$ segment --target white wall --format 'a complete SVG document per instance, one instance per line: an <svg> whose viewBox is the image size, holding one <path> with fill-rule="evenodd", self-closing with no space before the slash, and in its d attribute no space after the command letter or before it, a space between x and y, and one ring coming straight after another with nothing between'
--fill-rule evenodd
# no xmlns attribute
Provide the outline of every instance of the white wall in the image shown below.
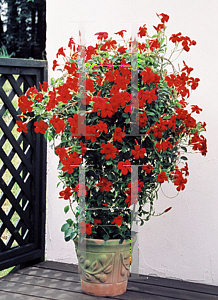
<svg viewBox="0 0 218 300"><path fill-rule="evenodd" d="M218 198L217 194L218 178L217 172L218 168L218 136L217 132L218 124L218 104L217 93L218 71L217 55L218 51L217 33L218 23L217 18L218 2L211 0L155 0L151 1L141 0L47 0L47 50L50 72L50 76L55 77L51 71L52 63L58 48L62 46L66 47L70 36L78 38L78 30L83 24L86 32L86 42L95 43L94 33L101 31L107 31L112 34L122 29L127 29L129 33L134 22L138 25L146 24L150 33L154 33L153 26L158 24L156 13L167 13L170 17L167 30L168 36L179 31L197 41L197 45L180 58L180 63L184 59L189 66L194 67L193 76L201 79L198 89L194 91L190 99L191 104L196 104L204 109L199 118L207 123L208 154L205 158L199 154L189 155L190 174L186 188L179 196L173 199L168 199L160 192L160 199L156 202L157 212L160 212L169 206L173 206L172 210L163 216L154 218L141 227L139 236L140 258L139 272L144 274L175 278L209 284L218 285ZM47 244L47 259L59 261L76 263L75 251L73 242L65 243L60 228L66 218L63 212L65 201L58 199L56 160L49 149L48 162L48 185ZM172 196L176 195L175 188L166 184L163 188L165 194Z"/></svg>

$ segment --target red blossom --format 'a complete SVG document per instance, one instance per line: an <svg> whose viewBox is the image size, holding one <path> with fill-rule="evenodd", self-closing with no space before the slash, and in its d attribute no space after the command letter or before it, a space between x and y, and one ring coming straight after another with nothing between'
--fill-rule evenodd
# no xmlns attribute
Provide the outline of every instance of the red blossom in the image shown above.
<svg viewBox="0 0 218 300"><path fill-rule="evenodd" d="M59 157L60 161L63 161L65 158L66 157L68 156L66 148L63 146L62 148L58 147L55 148L56 152Z"/></svg>
<svg viewBox="0 0 218 300"><path fill-rule="evenodd" d="M165 171L161 171L158 175L157 178L157 182L163 183L163 182L168 180L168 176L167 178L166 173Z"/></svg>
<svg viewBox="0 0 218 300"><path fill-rule="evenodd" d="M150 174L153 169L154 168L150 165L152 164L146 164L148 165L143 165L142 167L143 171L144 169L146 173Z"/></svg>
<svg viewBox="0 0 218 300"><path fill-rule="evenodd" d="M166 14L162 13L161 14L157 14L157 15L160 19L162 23L168 22L169 18L170 17Z"/></svg>
<svg viewBox="0 0 218 300"><path fill-rule="evenodd" d="M96 186L100 187L100 191L102 192L106 191L110 191L111 190L112 182L108 182L108 181L107 177L104 177L100 178L99 184L98 182L96 185Z"/></svg>
<svg viewBox="0 0 218 300"><path fill-rule="evenodd" d="M49 87L48 82L43 81L43 84L42 84L39 82L40 89L45 92L47 92L48 88Z"/></svg>
<svg viewBox="0 0 218 300"><path fill-rule="evenodd" d="M124 38L124 32L128 32L126 30L122 30L116 33L113 33L119 35L123 38Z"/></svg>
<svg viewBox="0 0 218 300"><path fill-rule="evenodd" d="M122 54L126 52L127 48L123 46L120 47L116 50Z"/></svg>
<svg viewBox="0 0 218 300"><path fill-rule="evenodd" d="M57 60L53 60L53 63L52 70L55 71L56 67L60 65L57 63Z"/></svg>
<svg viewBox="0 0 218 300"><path fill-rule="evenodd" d="M109 142L106 143L108 144L103 143L102 142L100 146L104 149L102 149L99 151L103 154L107 154L105 156L106 161L107 160L111 158L114 159L116 157L117 153L117 148L113 146L113 144Z"/></svg>
<svg viewBox="0 0 218 300"><path fill-rule="evenodd" d="M150 104L157 99L157 96L155 92L155 89L151 89L150 91L148 90L145 91L145 94L144 99L148 102L146 103Z"/></svg>
<svg viewBox="0 0 218 300"><path fill-rule="evenodd" d="M98 219L94 219L94 225L97 225L102 223L102 221Z"/></svg>
<svg viewBox="0 0 218 300"><path fill-rule="evenodd" d="M140 25L138 35L142 38L144 36L146 36L147 31L146 24L145 24L141 27Z"/></svg>
<svg viewBox="0 0 218 300"><path fill-rule="evenodd" d="M125 133L121 131L121 128L120 127L116 127L115 132L114 130L113 141L123 142L122 141L125 136Z"/></svg>
<svg viewBox="0 0 218 300"><path fill-rule="evenodd" d="M18 100L18 105L20 108L22 113L26 113L28 110L28 112L32 112L33 108L32 106L33 102L32 100L28 100L27 96L23 95L21 95Z"/></svg>
<svg viewBox="0 0 218 300"><path fill-rule="evenodd" d="M114 218L112 222L111 223L111 224L115 224L119 226L123 224L122 223L123 217L119 215L120 216L114 217Z"/></svg>
<svg viewBox="0 0 218 300"><path fill-rule="evenodd" d="M104 132L106 134L108 132L107 125L106 123L103 123L100 119L98 125L97 123L97 128L100 132Z"/></svg>
<svg viewBox="0 0 218 300"><path fill-rule="evenodd" d="M155 76L153 72L152 72L150 67L146 67L145 70L144 70L139 74L142 76L142 80L145 85L145 83L147 84L151 84L149 83L154 82L155 78Z"/></svg>
<svg viewBox="0 0 218 300"><path fill-rule="evenodd" d="M16 121L16 123L18 126L17 130L18 132L22 132L22 131L26 133L28 132L27 129L27 128L26 124L21 121Z"/></svg>
<svg viewBox="0 0 218 300"><path fill-rule="evenodd" d="M173 183L177 186L177 191L184 190L185 188L185 184L187 183L187 179L185 178L183 178L182 173L182 172L177 169L175 173L176 174L171 174L173 175L175 179Z"/></svg>
<svg viewBox="0 0 218 300"><path fill-rule="evenodd" d="M203 110L196 105L191 105L192 114L194 112L198 114L201 114L199 113Z"/></svg>
<svg viewBox="0 0 218 300"><path fill-rule="evenodd" d="M153 26L157 32L158 32L165 28L165 25L163 24L158 24L157 28L156 26Z"/></svg>
<svg viewBox="0 0 218 300"><path fill-rule="evenodd" d="M61 119L54 114L52 118L52 119L49 120L49 123L52 124L54 128L56 133L59 134L59 133L64 131L66 125L64 121L64 120Z"/></svg>
<svg viewBox="0 0 218 300"><path fill-rule="evenodd" d="M139 159L139 157L142 158L144 158L146 150L145 148L140 148L140 145L135 145L134 148L136 149L131 150L131 154L135 156L134 157L135 159Z"/></svg>
<svg viewBox="0 0 218 300"><path fill-rule="evenodd" d="M108 33L106 32L99 32L94 35L97 35L97 39L104 40L102 39L107 39L108 37Z"/></svg>
<svg viewBox="0 0 218 300"><path fill-rule="evenodd" d="M86 191L87 187L81 183L77 183L76 187L72 189L76 192L77 192L77 197L85 196L87 193Z"/></svg>
<svg viewBox="0 0 218 300"><path fill-rule="evenodd" d="M92 233L92 231L91 224L84 222L86 221L82 221L79 223L80 229L81 234L85 234L86 233L87 235L91 235Z"/></svg>
<svg viewBox="0 0 218 300"><path fill-rule="evenodd" d="M160 47L160 43L157 38L154 40L149 40L149 46L152 52L153 50L154 52L154 48L157 49L161 48Z"/></svg>
<svg viewBox="0 0 218 300"><path fill-rule="evenodd" d="M62 199L69 200L70 198L70 197L72 194L71 190L73 190L71 188L67 186L65 189L66 190L64 190L59 193L60 197L58 198L64 198Z"/></svg>
<svg viewBox="0 0 218 300"><path fill-rule="evenodd" d="M65 56L64 50L67 50L62 47L60 48L59 47L57 54L56 55L57 59L59 55L61 55L65 57L66 55Z"/></svg>
<svg viewBox="0 0 218 300"><path fill-rule="evenodd" d="M48 128L49 125L47 124L45 124L45 122L41 120L39 121L41 122L36 121L34 124L34 125L36 128L34 129L36 133L40 133L39 132L42 134L45 134L45 132Z"/></svg>
<svg viewBox="0 0 218 300"><path fill-rule="evenodd" d="M78 153L74 151L74 152L69 154L61 161L63 165L62 170L63 171L65 172L66 170L69 174L73 173L74 169L75 168L80 166L78 165L82 162L82 158L80 158Z"/></svg>
<svg viewBox="0 0 218 300"><path fill-rule="evenodd" d="M129 172L127 171L132 172L131 164L129 160L124 160L126 161L121 161L117 164L117 168L120 169L122 174L125 175Z"/></svg>
<svg viewBox="0 0 218 300"><path fill-rule="evenodd" d="M86 144L83 144L83 142L80 142L81 150L81 155L84 156L87 150Z"/></svg>

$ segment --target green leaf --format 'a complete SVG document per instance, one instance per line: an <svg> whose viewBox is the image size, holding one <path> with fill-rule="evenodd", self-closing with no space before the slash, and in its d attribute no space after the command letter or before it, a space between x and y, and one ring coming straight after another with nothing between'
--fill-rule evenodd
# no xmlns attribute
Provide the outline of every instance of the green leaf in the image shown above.
<svg viewBox="0 0 218 300"><path fill-rule="evenodd" d="M106 161L107 166L108 165L111 165L113 162L108 160L109 161Z"/></svg>
<svg viewBox="0 0 218 300"><path fill-rule="evenodd" d="M63 226L62 224L61 231L61 232L65 232L69 227L69 226L66 222Z"/></svg>
<svg viewBox="0 0 218 300"><path fill-rule="evenodd" d="M70 239L74 240L72 239L76 238L77 234L77 233L78 232L72 232L70 235Z"/></svg>
<svg viewBox="0 0 218 300"><path fill-rule="evenodd" d="M188 161L188 158L184 156L181 156L181 159L186 161L187 159Z"/></svg>
<svg viewBox="0 0 218 300"><path fill-rule="evenodd" d="M69 205L68 205L64 207L64 211L66 214L69 210Z"/></svg>
<svg viewBox="0 0 218 300"><path fill-rule="evenodd" d="M187 148L182 146L181 149L187 153Z"/></svg>
<svg viewBox="0 0 218 300"><path fill-rule="evenodd" d="M68 219L67 221L66 219L67 225L68 223L70 227L71 225L72 227L73 223L72 219Z"/></svg>
<svg viewBox="0 0 218 300"><path fill-rule="evenodd" d="M109 237L108 233L107 233L103 235L103 238L105 242L109 239Z"/></svg>

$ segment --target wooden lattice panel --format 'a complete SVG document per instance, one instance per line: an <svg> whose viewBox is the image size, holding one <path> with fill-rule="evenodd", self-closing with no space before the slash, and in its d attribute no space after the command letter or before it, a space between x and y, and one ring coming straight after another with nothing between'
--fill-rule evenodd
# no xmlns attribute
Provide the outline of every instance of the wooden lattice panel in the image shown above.
<svg viewBox="0 0 218 300"><path fill-rule="evenodd" d="M0 59L0 270L13 265L23 263L40 258L41 261L44 256L44 246L45 200L46 151L46 145L45 140L32 129L32 123L28 124L28 133L18 132L16 121L21 119L17 116L22 113L18 107L18 98L27 91L29 87L34 86L38 87L39 82L43 82L46 78L47 63L42 61L36 61L12 59Z"/></svg>
<svg viewBox="0 0 218 300"><path fill-rule="evenodd" d="M26 139L26 135L22 133L17 132L16 120L19 118L17 116L20 112L17 105L18 101L18 96L24 93L30 82L33 86L33 81L30 76L12 75L1 75L0 77L0 134L0 176L1 180L0 199L0 209L1 213L0 230L0 247L1 251L9 250L12 247L16 247L25 244L30 240L31 234L31 223L30 208L32 173L32 166L30 165L32 150L32 141Z"/></svg>

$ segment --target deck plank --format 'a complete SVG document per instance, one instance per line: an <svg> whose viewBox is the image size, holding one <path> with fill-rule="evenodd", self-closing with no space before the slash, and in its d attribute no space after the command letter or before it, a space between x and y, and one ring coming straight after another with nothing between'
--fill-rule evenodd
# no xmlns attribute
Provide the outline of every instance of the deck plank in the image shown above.
<svg viewBox="0 0 218 300"><path fill-rule="evenodd" d="M218 286L207 285L177 280L162 278L151 276L139 275L133 274L129 279L126 293L122 295L114 297L97 297L84 294L81 289L80 285L77 265L48 261L20 270L15 273L9 274L1 279L0 284L0 300L54 300L95 300L93 299L102 300L106 299L133 300L218 300Z"/></svg>

